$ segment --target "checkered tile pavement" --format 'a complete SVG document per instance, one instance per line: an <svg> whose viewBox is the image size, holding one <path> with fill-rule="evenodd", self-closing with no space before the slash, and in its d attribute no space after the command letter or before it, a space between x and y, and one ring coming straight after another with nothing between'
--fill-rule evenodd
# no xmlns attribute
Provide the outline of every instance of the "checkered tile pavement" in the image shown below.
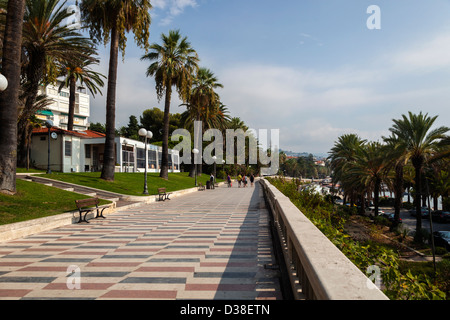
<svg viewBox="0 0 450 320"><path fill-rule="evenodd" d="M91 220L89 224L70 225L12 241L0 243L0 299L156 299L161 300L184 299L244 299L249 300L282 299L279 281L279 271L266 267L275 264L269 224L269 217L258 182L253 188L222 187L211 190L200 191L163 202L159 202L121 210L102 219Z"/></svg>

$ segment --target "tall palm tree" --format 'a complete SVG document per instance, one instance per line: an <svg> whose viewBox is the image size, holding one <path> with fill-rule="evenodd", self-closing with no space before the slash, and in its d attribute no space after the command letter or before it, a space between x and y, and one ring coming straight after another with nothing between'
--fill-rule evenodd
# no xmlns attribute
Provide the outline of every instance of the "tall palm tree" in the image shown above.
<svg viewBox="0 0 450 320"><path fill-rule="evenodd" d="M338 138L338 142L335 142L334 146L329 153L330 154L328 158L330 162L330 167L333 173L332 180L334 185L340 183L344 190L344 200L346 200L347 196L351 196L350 197L352 204L354 200L354 193L355 189L352 184L346 186L346 170L350 164L356 161L356 155L358 151L361 147L366 141L362 139L356 134L344 134Z"/></svg>
<svg viewBox="0 0 450 320"><path fill-rule="evenodd" d="M69 112L67 130L73 130L76 92L76 83L84 84L93 95L98 93L102 94L99 87L103 87L104 83L102 79L106 77L98 72L93 71L90 66L94 64L98 64L99 60L92 58L83 57L81 58L62 62L62 70L61 75L65 77L59 88L60 91L64 87L69 87Z"/></svg>
<svg viewBox="0 0 450 320"><path fill-rule="evenodd" d="M386 149L385 155L389 165L393 170L394 207L394 220L392 225L392 229L394 229L398 226L400 218L400 212L402 203L404 188L404 167L407 165L408 159L406 156L406 151L404 148L404 144L400 143L397 136L393 135L389 137L382 137L386 144Z"/></svg>
<svg viewBox="0 0 450 320"><path fill-rule="evenodd" d="M168 145L171 95L173 85L175 87L180 99L185 103L189 96L193 80L193 75L198 68L198 63L199 59L197 54L186 37L182 37L179 30L171 30L168 35L162 34L161 37L162 44L154 43L150 46L150 52L141 57L141 60L149 60L151 63L147 70L146 75L155 78L157 96L160 101L165 95L164 119L162 153L162 157L160 177L164 179L168 179Z"/></svg>
<svg viewBox="0 0 450 320"><path fill-rule="evenodd" d="M188 102L186 105L191 119L206 122L211 119L211 114L218 110L214 109L220 104L220 98L215 90L218 88L223 88L223 85L219 83L217 78L211 70L206 68L199 68L193 80L192 90L191 91Z"/></svg>
<svg viewBox="0 0 450 320"><path fill-rule="evenodd" d="M135 34L134 38L138 46L148 49L149 29L151 21L149 11L152 7L149 0L83 0L80 5L80 9L83 22L88 28L92 39L106 44L110 41L110 57L108 75L108 84L106 102L106 133L104 157L104 164L102 169L101 178L105 180L114 180L115 155L115 114L118 53L120 49L124 57L127 38L125 34L131 31Z"/></svg>
<svg viewBox="0 0 450 320"><path fill-rule="evenodd" d="M422 226L421 209L422 171L427 161L432 158L440 146L439 144L445 137L446 132L450 130L449 128L443 126L433 129L431 129L437 117L429 117L428 114L414 114L410 111L408 116L402 114L402 119L393 119L394 125L389 129L398 139L399 147L405 150L405 159L410 160L415 170L415 187L416 195L415 199L416 217L416 240L421 242L423 237L421 232Z"/></svg>
<svg viewBox="0 0 450 320"><path fill-rule="evenodd" d="M356 151L355 156L355 162L348 162L346 166L346 181L353 181L358 187L358 183L365 188L368 194L373 192L374 196L375 216L378 216L380 186L385 177L387 161L385 155L382 151L384 147L378 142L370 142L360 146ZM363 210L365 201L364 196L364 192L362 189L360 192L362 206Z"/></svg>
<svg viewBox="0 0 450 320"><path fill-rule="evenodd" d="M19 98L21 63L21 45L25 0L8 0L3 46L2 67L1 73L8 79L8 86L6 90L0 93L0 123L2 123L2 130L0 130L0 193L15 194L16 190L17 137L17 120L18 116L17 109Z"/></svg>
<svg viewBox="0 0 450 320"><path fill-rule="evenodd" d="M36 113L38 104L34 104L38 95L39 86L49 79L55 79L57 70L56 67L58 61L73 59L83 53L90 46L90 42L88 38L82 37L80 33L67 27L64 23L65 19L71 15L65 7L66 0L61 3L57 0L26 0L26 3L23 26L23 49L24 55L23 92L24 106L20 113L18 123L18 161L19 165L26 166L26 136L24 136L29 118Z"/></svg>
<svg viewBox="0 0 450 320"><path fill-rule="evenodd" d="M225 120L225 116L220 109L221 104L219 96L215 90L218 88L223 88L223 85L219 83L217 78L211 70L206 68L199 68L194 78L191 92L189 96L188 101L185 105L188 109L182 115L186 128L192 128L194 121L201 121L203 133L206 129L215 128L219 125L223 125L220 121L220 119ZM195 167L194 166L193 155L191 165L190 176L194 176ZM200 175L202 171L202 164L197 164L197 171ZM194 136L199 134L197 131Z"/></svg>

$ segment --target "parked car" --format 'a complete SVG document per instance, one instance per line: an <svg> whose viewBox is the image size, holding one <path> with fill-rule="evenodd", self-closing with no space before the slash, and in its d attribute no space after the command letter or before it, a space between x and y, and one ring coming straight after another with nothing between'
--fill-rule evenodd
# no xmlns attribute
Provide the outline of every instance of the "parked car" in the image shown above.
<svg viewBox="0 0 450 320"><path fill-rule="evenodd" d="M428 218L429 216L429 211L427 207L422 207L421 210L421 214L422 218ZM412 216L416 216L416 209L414 208L412 209L410 209L409 212Z"/></svg>
<svg viewBox="0 0 450 320"><path fill-rule="evenodd" d="M436 210L434 211L432 211L432 217L433 221L437 222L446 223L450 223L450 211Z"/></svg>
<svg viewBox="0 0 450 320"><path fill-rule="evenodd" d="M370 214L371 215L375 215L375 207L368 207L366 210L366 212ZM382 215L386 213L380 209L378 209L378 215Z"/></svg>
<svg viewBox="0 0 450 320"><path fill-rule="evenodd" d="M394 222L394 213L382 213L384 214L380 214L380 216L387 218L389 221ZM402 223L402 220L399 216L399 223Z"/></svg>
<svg viewBox="0 0 450 320"><path fill-rule="evenodd" d="M437 231L433 233L435 247L442 247L446 248L447 251L450 251L450 231Z"/></svg>

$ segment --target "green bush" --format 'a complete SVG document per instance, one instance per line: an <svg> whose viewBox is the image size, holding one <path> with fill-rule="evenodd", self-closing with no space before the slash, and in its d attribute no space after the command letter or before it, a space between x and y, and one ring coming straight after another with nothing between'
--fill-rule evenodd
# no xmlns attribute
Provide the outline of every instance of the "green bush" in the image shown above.
<svg viewBox="0 0 450 320"><path fill-rule="evenodd" d="M318 228L335 245L365 274L369 266L376 265L382 267L382 277L385 294L391 299L405 300L414 299L445 299L446 295L442 290L433 283L427 275L421 274L417 275L408 270L407 272L401 272L399 266L399 259L398 254L391 249L372 242L368 242L363 244L354 240L348 235L344 233L344 225L349 216L349 208L345 206L334 206L323 197L317 194L306 191L299 192L297 186L293 183L288 182L283 179L269 178L268 180L294 203Z"/></svg>

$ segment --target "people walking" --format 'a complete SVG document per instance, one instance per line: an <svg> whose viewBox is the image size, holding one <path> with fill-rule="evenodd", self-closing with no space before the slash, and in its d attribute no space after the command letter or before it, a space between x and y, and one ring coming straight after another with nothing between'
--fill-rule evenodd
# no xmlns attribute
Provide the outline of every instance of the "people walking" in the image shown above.
<svg viewBox="0 0 450 320"><path fill-rule="evenodd" d="M241 186L242 181L242 177L240 173L237 178L238 184L238 188L242 187Z"/></svg>
<svg viewBox="0 0 450 320"><path fill-rule="evenodd" d="M253 187L254 182L254 178L255 179L253 174L251 174L250 177L251 187Z"/></svg>
<svg viewBox="0 0 450 320"><path fill-rule="evenodd" d="M215 183L214 183L215 181L213 173L211 173L210 178L210 187L211 189L215 189Z"/></svg>
<svg viewBox="0 0 450 320"><path fill-rule="evenodd" d="M227 175L227 183L229 188L232 187L232 183L230 175Z"/></svg>

